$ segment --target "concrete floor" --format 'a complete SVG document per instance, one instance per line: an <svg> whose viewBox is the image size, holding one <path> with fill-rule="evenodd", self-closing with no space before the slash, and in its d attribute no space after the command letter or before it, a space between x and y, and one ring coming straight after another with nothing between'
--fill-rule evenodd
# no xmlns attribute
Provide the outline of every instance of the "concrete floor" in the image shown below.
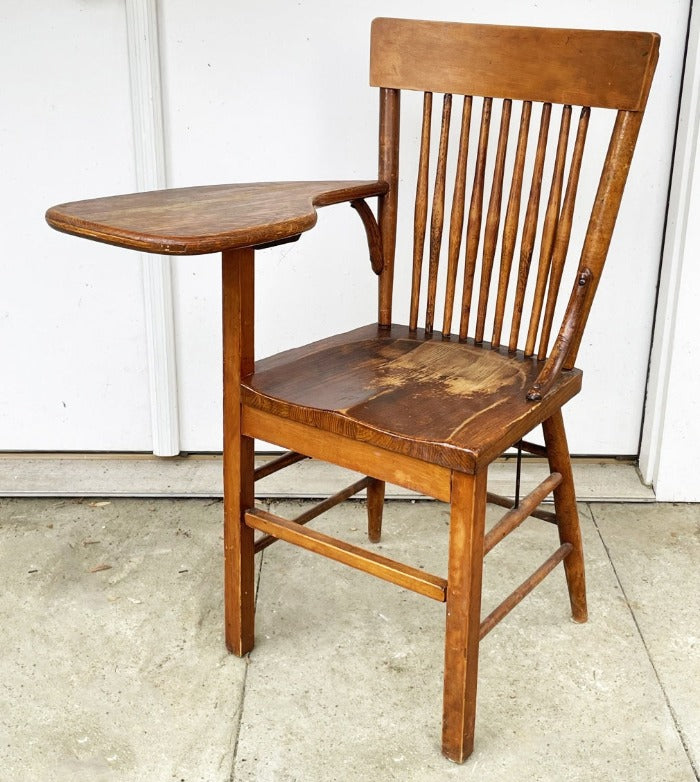
<svg viewBox="0 0 700 782"><path fill-rule="evenodd" d="M581 505L589 580L590 621L584 626L570 622L562 573L559 569L482 642L475 752L463 767L451 764L439 754L444 606L279 542L259 556L257 647L247 661L226 654L221 636L221 502L203 500L70 500L0 499L0 627L0 778L1 782L201 781L460 780L611 780L669 782L697 780L700 761L700 505ZM443 574L448 514L443 504L404 501L387 504L382 553ZM485 612L520 581L554 548L552 528L530 520L486 558ZM364 541L364 510L356 501L315 520L314 527L359 543ZM274 511L294 515L300 506L279 502Z"/></svg>

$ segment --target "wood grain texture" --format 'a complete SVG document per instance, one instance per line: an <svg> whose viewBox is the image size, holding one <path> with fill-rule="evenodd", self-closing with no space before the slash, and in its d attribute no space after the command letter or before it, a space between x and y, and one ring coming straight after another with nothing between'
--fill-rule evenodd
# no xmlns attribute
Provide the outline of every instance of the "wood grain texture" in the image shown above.
<svg viewBox="0 0 700 782"><path fill-rule="evenodd" d="M552 255L550 272L547 290L547 300L540 335L540 345L538 351L538 358L542 359L547 356L550 337L556 305L568 249L584 148L590 117L590 108L584 107L581 112L569 170L566 192L558 222Z"/></svg>
<svg viewBox="0 0 700 782"><path fill-rule="evenodd" d="M612 236L643 116L640 112L619 111L617 115L596 194L579 262L579 276L588 275L584 300L581 307L575 313L571 308L577 292L575 286L570 303L569 316L565 316L560 332L560 338L565 330L569 337L566 357L562 365L566 369L574 365L587 319L600 279Z"/></svg>
<svg viewBox="0 0 700 782"><path fill-rule="evenodd" d="M508 509L513 509L513 500L504 496L489 492L487 494L487 502ZM552 524L557 524L557 520L555 514L551 512L538 509L533 509L529 515Z"/></svg>
<svg viewBox="0 0 700 782"><path fill-rule="evenodd" d="M500 347L502 329L512 264L518 231L520 211L522 186L526 156L532 105L531 101L525 101L522 106L521 119L506 217L504 225L497 295L494 317L493 335L491 341L492 347Z"/></svg>
<svg viewBox="0 0 700 782"><path fill-rule="evenodd" d="M486 617L481 624L480 631L480 639L482 639L546 577L563 560L570 555L572 548L570 543L563 544L529 577Z"/></svg>
<svg viewBox="0 0 700 782"><path fill-rule="evenodd" d="M428 195L428 181L431 129L432 93L426 91L424 95L423 108L423 115L415 202L414 203L414 228L412 278L409 325L413 331L417 328L426 227L427 223Z"/></svg>
<svg viewBox="0 0 700 782"><path fill-rule="evenodd" d="M442 750L444 756L460 764L472 753L474 741L479 645L479 639L487 474L485 470L473 476L453 473L448 554L448 565L443 708Z"/></svg>
<svg viewBox="0 0 700 782"><path fill-rule="evenodd" d="M383 266L379 281L378 302L378 323L388 326L391 322L394 269L397 224L399 168L400 113L400 90L380 89L379 126L378 180L387 183L389 189L378 198L378 222L382 240Z"/></svg>
<svg viewBox="0 0 700 782"><path fill-rule="evenodd" d="M317 455L282 439L287 419L401 454L470 473L488 463L551 414L551 412L579 390L580 372L561 373L556 382L535 405L524 398L545 362L464 342L446 341L437 336L429 340L421 329L414 334L406 326L393 325L390 330L371 325L257 362L255 373L243 380L243 404L278 417L278 439L251 430L250 434L313 455ZM367 470L367 474L383 478L380 474Z"/></svg>
<svg viewBox="0 0 700 782"><path fill-rule="evenodd" d="M367 236L369 254L372 269L377 275L381 274L384 264L381 233L376 219L371 209L364 199L355 199L350 202L350 206L357 212L361 219Z"/></svg>
<svg viewBox="0 0 700 782"><path fill-rule="evenodd" d="M526 519L530 517L539 504L558 486L562 479L561 473L553 472L549 476L531 491L517 506L512 508L489 530L484 539L484 556L488 553L500 542Z"/></svg>
<svg viewBox="0 0 700 782"><path fill-rule="evenodd" d="M448 94L444 96L440 138L431 218L429 254L429 269L425 329L428 334L432 333L434 320L440 253L442 241L444 218L445 186L449 132L451 114L452 96Z"/></svg>
<svg viewBox="0 0 700 782"><path fill-rule="evenodd" d="M585 319L588 295L588 290L593 283L593 276L590 270L585 267L577 276L562 324L551 352L541 369L534 383L527 392L527 398L532 401L539 401L559 376L560 371L565 367L566 360L576 337L576 330L581 320Z"/></svg>
<svg viewBox="0 0 700 782"><path fill-rule="evenodd" d="M243 512L254 504L254 444L252 438L241 436L241 377L250 374L254 366L254 271L253 267L254 251L249 249L227 251L222 257L223 402L224 580L225 639L228 649L241 657L252 650L254 642L254 542L252 532L244 523Z"/></svg>
<svg viewBox="0 0 700 782"><path fill-rule="evenodd" d="M308 458L306 455L290 451L255 469L254 474L254 480L258 481L278 471Z"/></svg>
<svg viewBox="0 0 700 782"><path fill-rule="evenodd" d="M313 227L318 219L315 208L387 193L388 184L380 181L320 181L316 182L289 182L219 185L164 190L108 197L62 204L49 209L45 215L49 225L59 231L131 249L170 255L194 255L272 243L290 239Z"/></svg>
<svg viewBox="0 0 700 782"><path fill-rule="evenodd" d="M367 487L367 506L368 528L368 538L370 542L377 543L381 539L383 511L385 494L385 482L371 478Z"/></svg>
<svg viewBox="0 0 700 782"><path fill-rule="evenodd" d="M483 104L477 155L467 227L466 248L459 332L460 339L467 339L474 277L481 231L483 207L485 172L488 147L492 102L491 97L484 97Z"/></svg>
<svg viewBox="0 0 700 782"><path fill-rule="evenodd" d="M554 489L554 502L560 543L569 545L573 548L564 561L564 564L573 620L577 622L584 622L588 619L583 548L571 463L562 414L560 410L543 422L542 428L547 450L547 456L550 470L556 471L562 475L562 482Z"/></svg>
<svg viewBox="0 0 700 782"><path fill-rule="evenodd" d="M448 259L443 326L442 333L446 336L451 333L459 255L463 230L465 206L466 174L471 118L472 96L465 96L463 100L462 117L459 147L451 212L449 232Z"/></svg>
<svg viewBox="0 0 700 782"><path fill-rule="evenodd" d="M632 110L643 110L658 54L659 35L647 32L619 32L468 24L380 18L373 20L370 63L370 82L373 86L507 98Z"/></svg>
<svg viewBox="0 0 700 782"><path fill-rule="evenodd" d="M296 524L302 526L358 493L369 486L373 479L368 477L364 477L342 490L314 505L291 520ZM255 542L255 552L256 554L268 547L279 539L267 533L260 539Z"/></svg>
<svg viewBox="0 0 700 782"><path fill-rule="evenodd" d="M561 407L581 389L581 372L572 367L606 256L658 54L659 37L653 34L541 29L382 19L373 22L371 79L380 89L379 173L377 180L222 185L134 194L61 205L47 211L47 222L58 230L132 249L179 255L223 251L224 487L225 617L227 646L239 655L251 650L254 637L254 552L280 538L447 603L442 752L461 763L473 749L479 640L563 558L573 615L578 622L586 619L585 577L575 496ZM379 322L256 362L253 351L253 248L294 240L316 223L316 208L349 200L362 216L379 285ZM385 481L451 503L447 581L305 528L304 522L366 486L369 538L379 540ZM544 359L569 238L589 109L581 114L566 193L560 210L571 104L617 108L618 113L589 223L569 304L549 358ZM326 460L368 476L290 521L254 508L253 437L289 448L292 452L254 475L260 477L306 456ZM423 129L416 197L412 301L409 326L391 324L399 183L400 88L424 91ZM486 619L480 623L483 554L530 514L557 524L561 547ZM504 506L510 501L486 492L487 465L541 423L547 448L522 443L522 448L547 456L552 474L484 538L486 499ZM548 294L538 358L516 351L538 222L551 104L565 104L542 241L539 276L526 353L533 351L551 259ZM432 335L444 213L451 94L465 94L450 225L443 335ZM482 342L500 219L511 100L524 100L503 237L493 344ZM509 348L499 346L517 237L532 100L544 103L522 233ZM463 230L472 95L484 96L467 229L459 340L449 339ZM432 92L445 93L431 220L426 329L417 328L427 215ZM467 339L473 286L481 232L492 99L504 100L486 223L475 340ZM537 502L553 488L556 514L536 509ZM363 199L379 196L377 222ZM253 527L269 535L255 544Z"/></svg>
<svg viewBox="0 0 700 782"><path fill-rule="evenodd" d="M539 212L541 188L551 112L551 104L545 103L542 107L539 132L530 190L526 211L522 237L510 334L509 349L515 350L518 344L525 297L535 240Z"/></svg>
<svg viewBox="0 0 700 782"><path fill-rule="evenodd" d="M504 100L502 106L501 121L490 196L485 229L479 295L475 333L475 341L480 344L483 340L486 315L500 221L503 181L510 123L511 109L511 100Z"/></svg>
<svg viewBox="0 0 700 782"><path fill-rule="evenodd" d="M558 226L562 190L570 125L571 107L567 105L562 108L562 114L549 196L542 230L539 259L535 288L525 350L527 356L533 354L542 310L548 276L550 268L555 236Z"/></svg>
<svg viewBox="0 0 700 782"><path fill-rule="evenodd" d="M288 448L293 441L298 448L313 458L324 460L352 470L368 473L380 480L410 489L442 501L450 501L450 469L386 449L359 439L349 439L341 434L286 418L281 418L275 414L243 405L241 416L242 433L246 436L259 438Z"/></svg>

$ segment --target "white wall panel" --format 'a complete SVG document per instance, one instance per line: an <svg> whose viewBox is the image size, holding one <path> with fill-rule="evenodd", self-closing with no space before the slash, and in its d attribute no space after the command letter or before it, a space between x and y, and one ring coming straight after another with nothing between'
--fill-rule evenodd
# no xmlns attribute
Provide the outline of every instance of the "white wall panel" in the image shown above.
<svg viewBox="0 0 700 782"><path fill-rule="evenodd" d="M0 302L0 356L4 373L0 389L0 450L149 450L150 434L140 265L133 254L58 234L44 223L43 212L54 203L134 189L133 154L123 2L119 0L30 2L4 0L0 5L0 216L2 235Z"/></svg>

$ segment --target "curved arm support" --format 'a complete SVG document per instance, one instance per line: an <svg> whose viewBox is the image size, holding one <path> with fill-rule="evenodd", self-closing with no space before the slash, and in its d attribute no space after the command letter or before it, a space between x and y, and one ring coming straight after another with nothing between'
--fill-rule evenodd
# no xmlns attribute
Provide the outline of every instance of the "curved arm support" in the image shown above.
<svg viewBox="0 0 700 782"><path fill-rule="evenodd" d="M355 199L350 202L350 206L357 211L363 223L366 232L372 269L376 275L381 274L384 266L383 248L381 235L377 221L372 211L364 199Z"/></svg>
<svg viewBox="0 0 700 782"><path fill-rule="evenodd" d="M320 181L316 182L282 182L222 185L173 189L116 196L62 204L48 210L45 217L51 227L67 233L131 249L170 255L193 255L281 243L298 236L316 225L318 207L385 194L389 185L382 181Z"/></svg>
<svg viewBox="0 0 700 782"><path fill-rule="evenodd" d="M584 311L584 306L588 291L589 284L593 278L593 273L586 267L579 271L560 330L552 350L536 380L526 395L527 401L540 401L542 397L555 381L563 367L576 334Z"/></svg>

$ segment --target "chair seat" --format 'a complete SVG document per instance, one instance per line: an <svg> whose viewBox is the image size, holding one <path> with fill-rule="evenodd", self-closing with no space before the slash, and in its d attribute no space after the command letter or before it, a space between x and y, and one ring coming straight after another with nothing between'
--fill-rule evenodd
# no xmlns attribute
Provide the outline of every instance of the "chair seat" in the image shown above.
<svg viewBox="0 0 700 782"><path fill-rule="evenodd" d="M539 402L527 401L526 394L544 363L503 349L493 350L489 345L443 339L441 333L427 338L422 330L410 333L407 326L393 325L388 329L373 324L256 362L254 373L242 380L242 404L275 415L470 474L485 466L580 391L582 373L577 368L563 373Z"/></svg>

